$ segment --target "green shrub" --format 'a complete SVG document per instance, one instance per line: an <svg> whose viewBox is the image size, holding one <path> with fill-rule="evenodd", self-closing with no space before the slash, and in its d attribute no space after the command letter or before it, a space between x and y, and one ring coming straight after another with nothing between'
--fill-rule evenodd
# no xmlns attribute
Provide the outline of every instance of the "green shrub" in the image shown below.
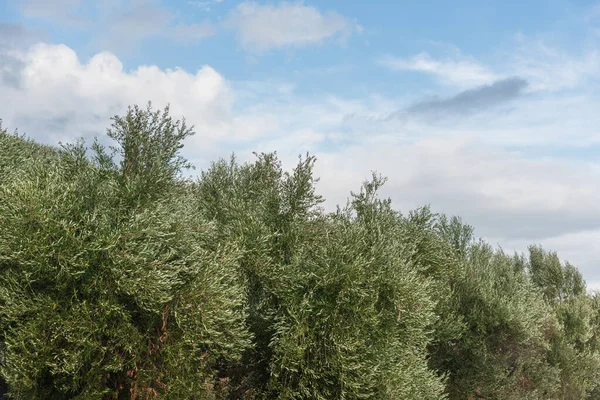
<svg viewBox="0 0 600 400"><path fill-rule="evenodd" d="M52 149L0 129L0 378L14 399L545 399L599 399L600 299L588 294L578 269L538 247L530 247L529 256L508 254L474 238L473 229L458 218L434 214L426 206L403 215L393 209L389 199L379 199L378 192L385 180L375 174L334 213L324 213L313 173L315 158L308 155L287 173L274 153L258 154L254 163L219 160L195 180L183 179L182 172L191 165L179 154L184 141L194 130L149 105L146 109L132 107L124 117L115 116L107 134L116 144L108 150L95 141L88 150L82 141Z"/></svg>

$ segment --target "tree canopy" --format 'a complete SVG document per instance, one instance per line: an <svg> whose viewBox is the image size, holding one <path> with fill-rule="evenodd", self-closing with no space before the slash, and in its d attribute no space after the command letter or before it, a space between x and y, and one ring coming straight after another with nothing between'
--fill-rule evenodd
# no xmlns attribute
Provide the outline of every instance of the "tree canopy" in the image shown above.
<svg viewBox="0 0 600 400"><path fill-rule="evenodd" d="M132 106L124 116L115 116L106 134L115 144L107 149L95 141L89 147L82 141L50 148L0 128L0 378L7 397L17 399L567 399L600 399L600 296L587 293L585 282L576 267L559 259L558 255L533 244L526 254L508 254L475 237L473 229L459 218L436 214L427 206L403 214L378 192L386 180L375 173L334 212L324 212L313 170L316 159L308 154L300 157L295 167L285 171L275 152L256 154L255 162L240 164L234 158L217 160L194 179L183 179L183 171L191 166L180 154L185 139L194 134L193 128L171 118L168 108L158 111Z"/></svg>

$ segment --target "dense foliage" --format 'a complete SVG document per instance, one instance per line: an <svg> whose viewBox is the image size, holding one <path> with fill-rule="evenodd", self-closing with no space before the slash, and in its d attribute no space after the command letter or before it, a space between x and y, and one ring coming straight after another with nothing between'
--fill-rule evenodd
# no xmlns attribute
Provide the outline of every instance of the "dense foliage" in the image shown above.
<svg viewBox="0 0 600 400"><path fill-rule="evenodd" d="M377 194L385 180L375 174L335 212L327 213L319 206L324 200L315 192L314 157L301 157L292 172L285 172L275 154L258 154L255 163L240 164L233 158L216 162L192 181L181 174L190 165L179 155L184 139L194 133L184 122L171 119L168 110L132 107L124 117L114 117L108 135L116 144L108 149L95 142L87 149L82 141L57 148L43 146L0 129L0 376L8 397L18 399L546 399L600 399L600 297L588 294L578 269L536 245L526 254L509 255L474 237L473 229L455 217L434 214L426 207L402 215Z"/></svg>

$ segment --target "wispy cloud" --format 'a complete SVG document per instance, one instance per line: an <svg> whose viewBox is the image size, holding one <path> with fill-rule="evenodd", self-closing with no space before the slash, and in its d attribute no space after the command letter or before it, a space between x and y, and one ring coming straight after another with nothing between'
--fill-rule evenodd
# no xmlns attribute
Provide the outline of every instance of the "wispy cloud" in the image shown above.
<svg viewBox="0 0 600 400"><path fill-rule="evenodd" d="M525 77L530 81L532 90L555 90L572 89L578 87L585 87L591 84L600 82L600 53L595 46L572 49L563 49L550 45L544 40L537 38L532 39L518 34L515 39L515 46L506 57L507 61L501 68L509 73L514 73Z"/></svg>
<svg viewBox="0 0 600 400"><path fill-rule="evenodd" d="M358 25L338 13L331 11L322 13L314 7L305 5L301 2L292 3L284 2L274 6L261 4L254 2L243 2L231 11L226 19L225 26L237 31L241 44L245 49L259 52L274 49L287 47L302 46L321 43L325 40L334 37L344 38L361 29Z"/></svg>
<svg viewBox="0 0 600 400"><path fill-rule="evenodd" d="M395 118L408 118L416 116L441 117L450 115L465 116L478 112L484 111L490 108L509 102L518 98L523 95L524 90L528 84L526 80L516 77L498 80L491 84L463 91L453 96L446 98L435 97L430 99L420 101L397 111L388 116L388 119Z"/></svg>
<svg viewBox="0 0 600 400"><path fill-rule="evenodd" d="M70 26L81 26L84 22L82 19L81 9L83 5L83 0L56 0L52 1L40 0L21 0L19 3L19 8L24 16L37 19L56 22Z"/></svg>
<svg viewBox="0 0 600 400"><path fill-rule="evenodd" d="M409 58L403 58L387 55L378 60L379 64L396 71L411 71L427 73L437 78L440 83L460 87L470 87L484 84L488 84L497 80L500 77L484 65L471 58L463 57L456 59L450 59L436 60L426 53L421 53Z"/></svg>
<svg viewBox="0 0 600 400"><path fill-rule="evenodd" d="M189 4L204 10L205 11L211 11L212 7L215 5L223 2L223 0L191 0L187 2Z"/></svg>
<svg viewBox="0 0 600 400"><path fill-rule="evenodd" d="M82 0L59 0L55 1L35 0L23 0L18 6L23 16L40 20L57 25L83 29L94 36L93 42L99 48L114 51L128 51L144 40L159 37L166 38L177 43L197 43L207 37L214 35L217 29L215 25L206 20L190 24L182 21L179 15L157 0L107 0L103 2L86 2Z"/></svg>
<svg viewBox="0 0 600 400"><path fill-rule="evenodd" d="M409 57L400 57L386 55L376 60L379 65L392 70L401 72L412 71L432 75L440 85L468 89L482 85L488 85L500 80L516 76L521 77L527 81L529 91L547 90L552 91L572 89L600 82L600 52L593 46L580 48L571 51L550 45L541 38L532 38L516 34L513 39L507 43L503 51L492 52L485 61L463 54L453 46L446 46L451 56L436 58L425 52Z"/></svg>
<svg viewBox="0 0 600 400"><path fill-rule="evenodd" d="M52 2L41 0L21 0L18 7L23 16L40 20L57 25L83 29L94 36L95 47L115 51L128 51L142 41L158 37L167 38L178 43L193 44L215 34L221 29L235 31L242 47L246 50L259 53L274 49L297 47L320 44L328 40L343 41L354 33L362 31L362 27L355 22L333 11L322 11L315 7L306 5L301 1L289 2L285 1L274 5L267 5L252 1L245 1L232 8L221 22L211 22L207 19L194 23L184 22L180 14L165 2L158 0L108 0L104 2L92 3L81 0L59 0ZM189 0L186 5L208 11L225 0Z"/></svg>
<svg viewBox="0 0 600 400"><path fill-rule="evenodd" d="M216 27L208 21L194 24L181 23L170 10L153 1L135 1L125 8L112 10L110 15L105 16L110 20L109 28L104 36L100 40L105 46L115 49L127 49L141 41L153 37L164 37L180 43L195 43L216 33Z"/></svg>
<svg viewBox="0 0 600 400"><path fill-rule="evenodd" d="M8 48L15 48L27 46L43 39L45 39L45 35L41 30L29 28L20 22L0 22L0 50L4 50Z"/></svg>

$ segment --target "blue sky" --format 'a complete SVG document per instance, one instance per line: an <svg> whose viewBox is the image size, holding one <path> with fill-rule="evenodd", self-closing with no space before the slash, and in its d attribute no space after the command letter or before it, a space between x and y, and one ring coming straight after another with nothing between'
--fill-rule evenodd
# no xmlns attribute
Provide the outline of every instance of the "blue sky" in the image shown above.
<svg viewBox="0 0 600 400"><path fill-rule="evenodd" d="M436 53L446 53L452 45L475 58L495 58L498 48L510 47L516 35L547 35L562 46L579 45L587 23L585 13L595 5L590 1L564 1L554 0L521 2L513 1L374 1L325 1L300 3L308 7L314 7L322 13L334 13L345 19L351 34L340 32L312 43L246 52L235 30L224 26L238 2L228 0L216 1L108 1L104 11L93 2L61 0L57 1L2 1L0 6L5 23L11 22L39 30L50 43L66 43L84 59L106 49L114 52L128 70L147 63L168 69L176 66L192 71L207 63L231 80L280 79L293 79L308 71L338 68L335 80L315 73L297 89L310 93L331 91L361 94L376 88L388 94L429 85L427 80L415 75L402 77L382 70L373 61L384 54L407 55L427 50ZM213 28L205 39L185 41L170 40L158 30L145 33L132 20L130 27L122 30L123 36L112 37L107 28L113 18L124 20L149 17L146 23L166 26L202 24ZM362 78L349 86L346 81L358 75ZM277 8L277 2L264 2L259 4Z"/></svg>
<svg viewBox="0 0 600 400"><path fill-rule="evenodd" d="M318 156L317 172L321 177L320 190L329 200L328 207L342 202L374 169L390 178L383 192L402 211L430 203L434 211L460 215L476 228L476 233L508 250L525 250L528 244L540 243L579 266L592 288L600 288L600 184L600 90L600 2L579 0L509 1L256 1L64 0L0 0L0 116L5 124L49 144L96 136L104 140L110 116L122 113L129 104L152 102L158 107L170 103L174 114L185 116L196 128L197 134L185 146L186 155L201 169L210 161L235 151L241 160L252 160L252 151L277 151L287 167L292 167L298 154L308 151Z"/></svg>

